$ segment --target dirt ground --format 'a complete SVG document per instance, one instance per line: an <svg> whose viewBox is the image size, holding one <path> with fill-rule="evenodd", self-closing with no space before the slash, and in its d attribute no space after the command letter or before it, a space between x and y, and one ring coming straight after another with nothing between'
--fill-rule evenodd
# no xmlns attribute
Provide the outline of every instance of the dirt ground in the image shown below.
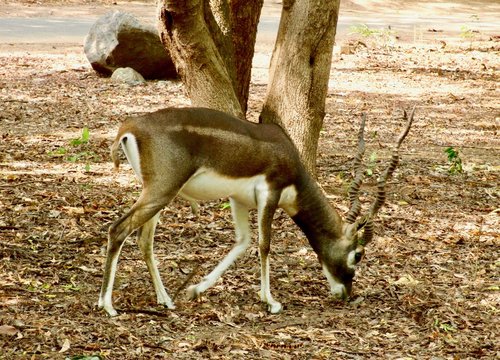
<svg viewBox="0 0 500 360"><path fill-rule="evenodd" d="M126 115L189 103L179 82L151 81L138 87L118 84L97 76L91 69L79 44L65 44L52 48L14 44L0 46L0 359L76 359L84 356L111 359L377 359L499 359L500 254L499 250L500 172L499 34L476 32L450 42L446 36L428 29L419 41L401 42L394 34L348 35L337 42L346 45L351 39L350 54L335 52L318 161L319 181L341 214L349 208L346 197L360 114L367 112L367 174L362 197L366 207L373 198L374 179L386 162L396 133L402 127L401 112L416 105L416 122L402 149L402 160L391 183L387 202L377 219L376 236L358 270L351 301L344 303L333 300L315 255L303 234L283 212L276 216L271 262L271 284L274 297L284 304L284 312L270 316L258 298L259 270L256 242L198 302L185 300L185 280L197 269L190 283L201 280L232 247L234 235L226 200L202 204L198 217L192 214L187 203L178 199L163 211L155 242L160 271L170 294L175 296L176 311L158 308L147 270L133 238L124 245L114 292L114 303L120 315L112 319L96 309L105 253L107 228L137 199L140 188L127 164L114 173L107 150L119 125ZM256 120L266 92L268 53L261 49L252 80L249 119ZM80 6L90 3L98 9L108 2L67 1ZM444 150L450 147L459 153L451 163ZM23 1L31 8L42 7L39 1ZM460 158L464 171L458 172Z"/></svg>

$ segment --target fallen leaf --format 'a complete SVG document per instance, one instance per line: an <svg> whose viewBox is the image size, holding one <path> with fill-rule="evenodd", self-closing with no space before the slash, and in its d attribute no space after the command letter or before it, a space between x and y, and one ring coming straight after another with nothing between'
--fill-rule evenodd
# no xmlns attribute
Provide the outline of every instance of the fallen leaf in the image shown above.
<svg viewBox="0 0 500 360"><path fill-rule="evenodd" d="M64 206L63 209L67 211L70 215L80 215L85 213L84 208L82 207L76 207L68 206Z"/></svg>
<svg viewBox="0 0 500 360"><path fill-rule="evenodd" d="M407 274L408 275L404 275L392 284L402 286L408 286L412 287L418 285L419 283L419 281L413 278L411 275Z"/></svg>
<svg viewBox="0 0 500 360"><path fill-rule="evenodd" d="M48 214L49 218L56 218L60 216L61 212L57 210L50 210Z"/></svg>
<svg viewBox="0 0 500 360"><path fill-rule="evenodd" d="M63 353L70 349L70 341L67 339L65 339L61 348L59 352L59 353Z"/></svg>
<svg viewBox="0 0 500 360"><path fill-rule="evenodd" d="M78 268L86 272L94 273L99 272L99 271L93 268L90 268L84 265L80 266Z"/></svg>
<svg viewBox="0 0 500 360"><path fill-rule="evenodd" d="M3 325L1 326L0 327L0 335L12 336L18 333L19 330L16 328L12 326L8 325Z"/></svg>

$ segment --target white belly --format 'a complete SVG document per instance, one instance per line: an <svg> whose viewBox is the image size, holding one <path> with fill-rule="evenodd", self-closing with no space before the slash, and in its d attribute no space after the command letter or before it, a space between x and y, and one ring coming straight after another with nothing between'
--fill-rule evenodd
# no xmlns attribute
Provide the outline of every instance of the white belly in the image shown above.
<svg viewBox="0 0 500 360"><path fill-rule="evenodd" d="M256 192L267 186L264 175L258 175L253 177L243 178L232 178L219 174L212 170L200 169L187 181L180 191L179 195L190 200L212 200L221 198L230 197L251 208L257 207L256 200Z"/></svg>
<svg viewBox="0 0 500 360"><path fill-rule="evenodd" d="M257 200L263 192L269 192L269 187L264 175L257 175L252 177L238 178L233 178L222 175L212 170L202 168L197 171L184 185L179 193L180 196L192 201L193 200L203 201L229 197L250 208L257 208ZM296 205L296 198L297 192L293 185L283 189L278 205L292 216L297 212Z"/></svg>

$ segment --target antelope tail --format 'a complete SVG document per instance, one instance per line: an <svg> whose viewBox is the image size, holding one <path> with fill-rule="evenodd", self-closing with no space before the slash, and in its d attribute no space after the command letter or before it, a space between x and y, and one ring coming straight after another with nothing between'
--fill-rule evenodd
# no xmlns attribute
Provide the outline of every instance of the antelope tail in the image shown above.
<svg viewBox="0 0 500 360"><path fill-rule="evenodd" d="M121 141L120 137L117 137L113 143L111 147L111 157L113 161L115 170L118 170L120 163L119 155L118 153Z"/></svg>

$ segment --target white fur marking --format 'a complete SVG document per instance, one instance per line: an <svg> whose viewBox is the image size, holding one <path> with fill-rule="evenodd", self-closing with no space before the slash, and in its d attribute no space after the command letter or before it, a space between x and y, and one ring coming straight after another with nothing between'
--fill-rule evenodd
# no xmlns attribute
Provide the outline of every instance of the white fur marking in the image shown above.
<svg viewBox="0 0 500 360"><path fill-rule="evenodd" d="M136 139L134 135L130 133L125 133L120 140L122 148L125 154L128 161L133 169L136 176L142 183L142 176L140 162L140 156L138 147Z"/></svg>
<svg viewBox="0 0 500 360"><path fill-rule="evenodd" d="M356 264L355 260L356 250L353 250L348 254L347 259L347 267L353 270L357 269L356 268Z"/></svg>
<svg viewBox="0 0 500 360"><path fill-rule="evenodd" d="M172 128L173 131L186 131L197 134L203 136L208 136L218 138L224 140L235 138L239 140L238 142L248 140L248 137L244 134L240 134L233 132L235 131L221 129L219 128L216 129L204 126L184 125L178 125Z"/></svg>
<svg viewBox="0 0 500 360"><path fill-rule="evenodd" d="M281 194L279 202L279 207L283 208L287 213L288 215L292 217L296 215L298 211L297 202L296 204L297 194L298 194L294 184L289 186L285 188L284 188Z"/></svg>
<svg viewBox="0 0 500 360"><path fill-rule="evenodd" d="M255 192L265 181L265 175L260 175L244 178L232 178L219 174L215 171L204 168L200 168L184 185L180 192L180 196L184 197L191 200L210 200L228 197L235 199L237 202L250 208L254 208L258 205L255 202Z"/></svg>
<svg viewBox="0 0 500 360"><path fill-rule="evenodd" d="M262 301L268 304L268 309L270 313L275 314L279 313L282 309L282 305L272 297L270 289L269 267L269 258L268 256L261 270L261 284L260 297Z"/></svg>
<svg viewBox="0 0 500 360"><path fill-rule="evenodd" d="M344 285L336 280L330 273L327 268L323 265L323 271L330 285L331 292L335 297L340 298L344 298L344 297L346 293L346 289Z"/></svg>
<svg viewBox="0 0 500 360"><path fill-rule="evenodd" d="M231 250L209 275L207 275L200 283L196 285L194 290L196 295L203 292L215 284L215 283L221 276L248 247L248 243L243 242L234 246Z"/></svg>

